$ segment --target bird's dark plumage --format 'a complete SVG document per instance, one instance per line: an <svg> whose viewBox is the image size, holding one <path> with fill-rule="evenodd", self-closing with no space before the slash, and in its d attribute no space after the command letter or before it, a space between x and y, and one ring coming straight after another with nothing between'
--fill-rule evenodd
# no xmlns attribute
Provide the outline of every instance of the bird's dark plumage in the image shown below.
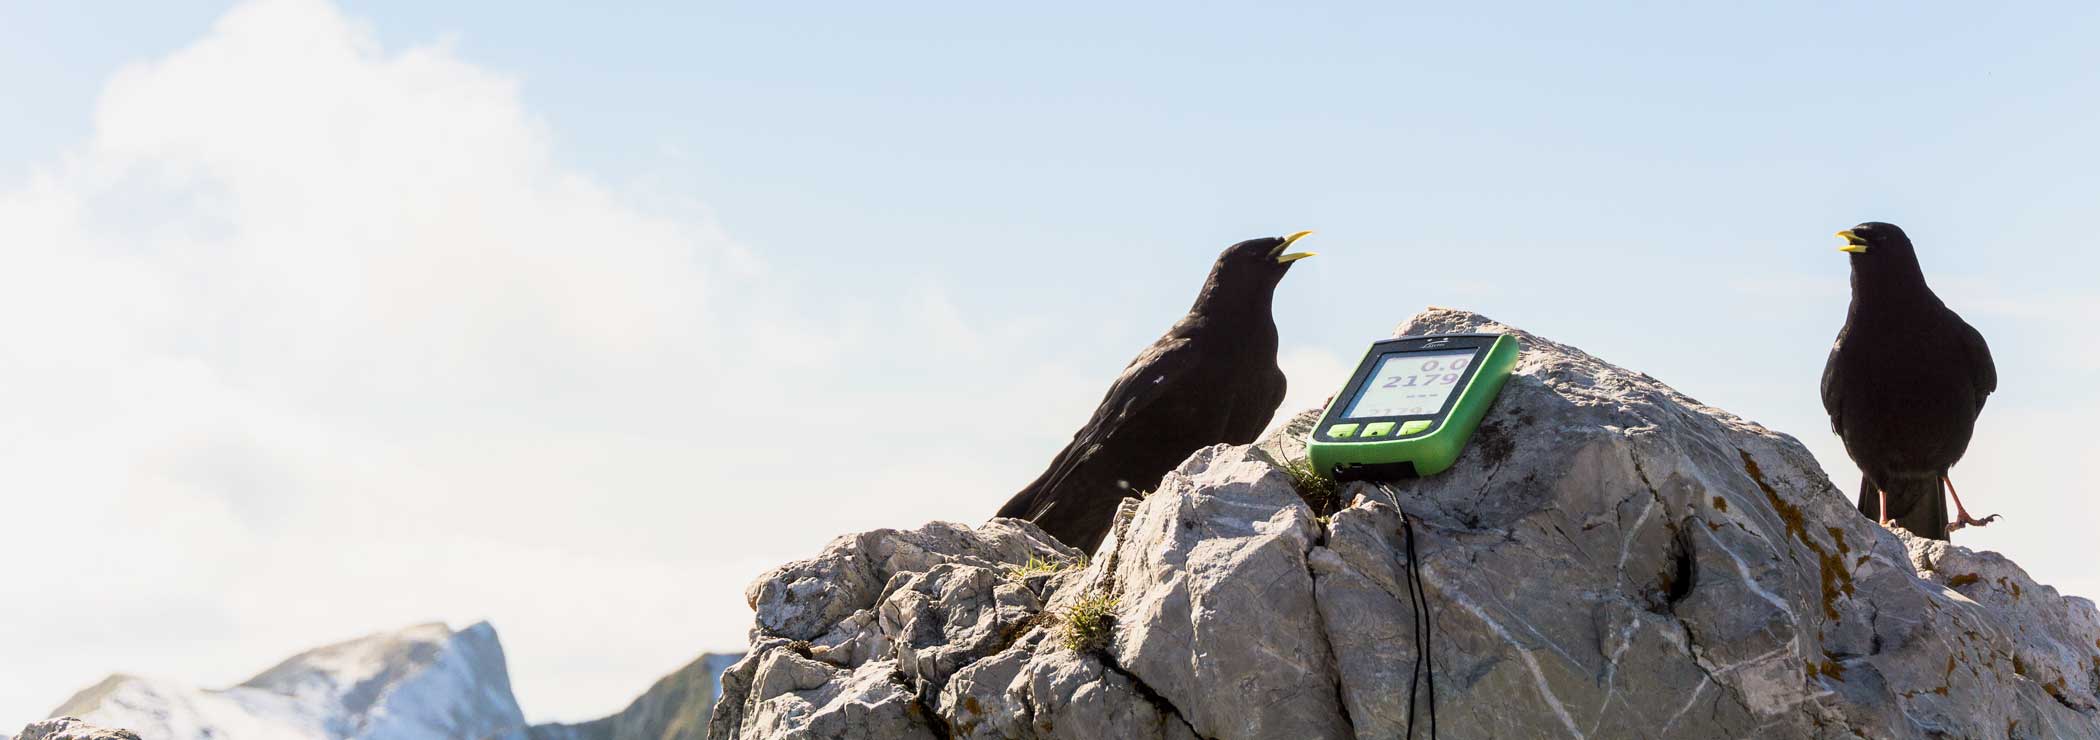
<svg viewBox="0 0 2100 740"><path fill-rule="evenodd" d="M1911 242L1900 228L1872 221L1845 232L1852 271L1852 301L1826 365L1820 390L1832 425L1863 474L1857 506L1869 518L1883 519L1881 496L1886 495L1886 518L1919 536L1946 540L1950 524L1942 489L1949 468L1963 456L1980 412L1998 384L1994 364L1983 336L1943 303L1926 284Z"/></svg>
<svg viewBox="0 0 2100 740"><path fill-rule="evenodd" d="M1090 419L1036 480L1012 497L996 515L1031 520L1064 543L1091 552L1105 536L1120 500L1153 489L1164 475L1198 449L1217 443L1250 444L1268 424L1284 396L1287 381L1275 362L1279 337L1270 311L1274 289L1293 261L1307 254L1283 254L1286 247L1299 236L1255 239L1232 245L1217 260L1190 311L1124 369Z"/></svg>

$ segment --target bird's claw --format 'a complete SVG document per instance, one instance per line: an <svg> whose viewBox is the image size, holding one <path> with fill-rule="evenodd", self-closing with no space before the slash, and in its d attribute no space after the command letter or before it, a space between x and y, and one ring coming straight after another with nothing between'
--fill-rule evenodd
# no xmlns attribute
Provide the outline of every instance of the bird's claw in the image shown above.
<svg viewBox="0 0 2100 740"><path fill-rule="evenodd" d="M1956 521L1948 525L1946 530L1949 534L1969 526L1985 526L2002 517L1995 514L1986 516L1979 519L1970 517L1963 512Z"/></svg>

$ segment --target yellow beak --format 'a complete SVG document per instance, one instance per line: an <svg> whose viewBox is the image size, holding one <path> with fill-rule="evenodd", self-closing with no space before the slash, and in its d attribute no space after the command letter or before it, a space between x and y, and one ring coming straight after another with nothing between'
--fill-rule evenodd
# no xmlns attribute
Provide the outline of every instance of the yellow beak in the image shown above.
<svg viewBox="0 0 2100 740"><path fill-rule="evenodd" d="M1847 244L1839 247L1838 251L1849 253L1865 253L1869 250L1866 242L1849 229L1835 233L1837 237L1847 239Z"/></svg>
<svg viewBox="0 0 2100 740"><path fill-rule="evenodd" d="M1300 252L1296 253L1282 254L1276 258L1277 263L1283 264L1314 256L1318 253L1312 252ZM1301 231L1285 237L1283 246L1278 249L1287 248L1300 239L1313 233L1312 231Z"/></svg>

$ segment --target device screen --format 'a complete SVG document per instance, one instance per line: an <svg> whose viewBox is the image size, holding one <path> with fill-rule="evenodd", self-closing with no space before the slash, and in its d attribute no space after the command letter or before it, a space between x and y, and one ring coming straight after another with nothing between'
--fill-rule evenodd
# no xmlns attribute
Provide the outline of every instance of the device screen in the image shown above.
<svg viewBox="0 0 2100 740"><path fill-rule="evenodd" d="M1375 375L1366 381L1364 389L1345 414L1346 419L1433 414L1440 411L1475 356L1477 349L1445 352L1397 353L1383 358Z"/></svg>

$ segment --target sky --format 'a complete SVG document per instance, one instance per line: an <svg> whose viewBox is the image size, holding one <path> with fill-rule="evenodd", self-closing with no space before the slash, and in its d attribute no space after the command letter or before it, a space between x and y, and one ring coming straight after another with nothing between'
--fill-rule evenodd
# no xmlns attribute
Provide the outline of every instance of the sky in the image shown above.
<svg viewBox="0 0 2100 740"><path fill-rule="evenodd" d="M571 721L608 714L701 650L739 650L749 623L741 588L761 572L853 530L984 519L1063 445L1125 363L1185 311L1216 252L1238 239L1317 230L1274 300L1294 412L1334 391L1365 346L1426 305L1462 307L1573 345L1803 440L1848 492L1858 475L1829 431L1815 387L1848 297L1836 230L1873 219L1905 226L1938 293L1989 338L2002 381L1954 478L1974 511L2005 516L1960 542L2003 552L2066 593L2100 595L2089 535L2099 524L2100 345L2083 332L2100 314L2092 214L2100 194L2100 5L1856 3L1503 5L1491 11L1440 4L663 4L584 9L570 3L176 2L0 3L0 406L0 724L18 727L113 671L228 686L307 646L435 619L497 626L528 718Z"/></svg>

